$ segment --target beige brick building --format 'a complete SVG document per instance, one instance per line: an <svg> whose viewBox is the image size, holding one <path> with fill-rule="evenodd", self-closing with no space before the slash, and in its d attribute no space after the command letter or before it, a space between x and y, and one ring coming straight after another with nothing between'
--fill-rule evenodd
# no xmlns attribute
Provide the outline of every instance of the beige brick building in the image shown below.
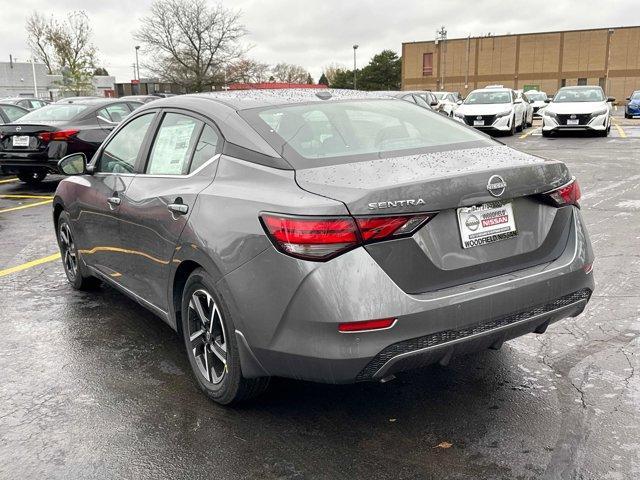
<svg viewBox="0 0 640 480"><path fill-rule="evenodd" d="M623 103L632 91L640 89L640 26L630 27L608 28L451 39L439 42L429 41L402 43L402 89L407 90L423 89L457 91L464 95L471 90L491 84L501 84L513 88L523 88L527 85L535 85L550 95L563 85L601 85L607 94L616 98L616 103Z"/></svg>

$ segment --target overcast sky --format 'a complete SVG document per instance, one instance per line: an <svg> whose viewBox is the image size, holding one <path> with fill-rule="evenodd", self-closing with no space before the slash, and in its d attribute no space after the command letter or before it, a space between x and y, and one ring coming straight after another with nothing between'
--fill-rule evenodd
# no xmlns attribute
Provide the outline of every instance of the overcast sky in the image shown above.
<svg viewBox="0 0 640 480"><path fill-rule="evenodd" d="M435 30L445 24L450 38L491 33L498 34L631 25L638 24L638 0L481 0L467 1L457 0L435 1L423 0L387 1L361 0L317 0L313 1L279 0L222 0L225 7L242 11L242 20L249 32L245 42L253 46L248 56L269 64L283 62L299 64L309 70L317 81L325 65L336 63L351 67L353 60L352 44L359 43L358 66L366 64L372 55L384 49L391 49L400 53L402 42L433 39ZM27 17L33 10L62 17L68 10L81 9L87 10L94 32L94 44L98 48L100 63L120 81L129 81L133 75L132 63L135 59L133 34L141 18L146 15L152 0L110 0L91 2L80 0L0 0L3 17L0 29L0 61L8 61L10 53L24 62L31 56L26 44L24 26Z"/></svg>

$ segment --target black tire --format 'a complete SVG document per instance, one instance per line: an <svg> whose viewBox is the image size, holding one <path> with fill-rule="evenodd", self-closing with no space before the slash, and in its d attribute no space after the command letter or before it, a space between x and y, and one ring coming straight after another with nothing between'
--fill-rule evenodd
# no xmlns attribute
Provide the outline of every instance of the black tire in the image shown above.
<svg viewBox="0 0 640 480"><path fill-rule="evenodd" d="M47 172L41 171L33 171L29 172L21 172L16 175L21 181L30 185L36 185L41 183L47 175Z"/></svg>
<svg viewBox="0 0 640 480"><path fill-rule="evenodd" d="M95 289L101 282L97 279L89 274L81 259L77 249L70 223L68 213L63 210L58 219L56 233L59 248L65 273L69 282L74 289L85 291Z"/></svg>
<svg viewBox="0 0 640 480"><path fill-rule="evenodd" d="M511 128L509 134L510 135L515 135L516 131L516 122L515 115L514 115L511 120L512 121Z"/></svg>
<svg viewBox="0 0 640 480"><path fill-rule="evenodd" d="M548 131L542 130L542 136L545 137L550 137L552 136L552 132Z"/></svg>
<svg viewBox="0 0 640 480"><path fill-rule="evenodd" d="M214 288L214 282L204 269L196 269L188 278L183 291L181 304L182 332L191 368L201 390L210 398L219 404L228 405L253 398L266 390L269 383L269 377L247 379L242 374L239 353L235 333L235 328L229 312L224 302ZM200 315L194 302L200 302ZM206 321L201 321L203 313Z"/></svg>

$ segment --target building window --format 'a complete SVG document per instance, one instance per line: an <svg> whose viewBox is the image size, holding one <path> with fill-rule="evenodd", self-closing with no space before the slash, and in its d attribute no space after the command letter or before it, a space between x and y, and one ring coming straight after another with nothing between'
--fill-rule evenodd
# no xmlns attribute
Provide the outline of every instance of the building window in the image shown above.
<svg viewBox="0 0 640 480"><path fill-rule="evenodd" d="M423 56L423 76L431 76L433 73L433 54L431 53L424 53Z"/></svg>
<svg viewBox="0 0 640 480"><path fill-rule="evenodd" d="M604 90L606 90L606 84L605 79L604 77L600 77L599 80L599 86Z"/></svg>
<svg viewBox="0 0 640 480"><path fill-rule="evenodd" d="M566 85L566 79L562 78L564 79L561 79L561 87L565 87Z"/></svg>
<svg viewBox="0 0 640 480"><path fill-rule="evenodd" d="M577 83L578 86L586 86L587 84L587 78L578 78Z"/></svg>

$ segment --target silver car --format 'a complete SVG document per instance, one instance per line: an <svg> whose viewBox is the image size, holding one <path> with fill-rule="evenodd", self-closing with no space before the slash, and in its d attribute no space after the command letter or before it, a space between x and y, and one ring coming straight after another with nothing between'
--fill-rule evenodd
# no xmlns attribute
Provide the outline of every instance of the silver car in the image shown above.
<svg viewBox="0 0 640 480"><path fill-rule="evenodd" d="M564 164L518 152L469 127L407 101L348 91L281 90L208 93L160 99L138 108L114 130L89 162L79 153L60 160L60 168L70 176L60 182L53 203L53 216L65 272L73 288L88 289L101 282L116 288L154 312L181 335L198 385L210 398L225 405L253 396L266 388L269 377L277 376L331 383L391 380L395 373L487 348L499 348L505 341L531 332L542 333L550 323L582 313L593 291L593 254L579 206L580 188Z"/></svg>

